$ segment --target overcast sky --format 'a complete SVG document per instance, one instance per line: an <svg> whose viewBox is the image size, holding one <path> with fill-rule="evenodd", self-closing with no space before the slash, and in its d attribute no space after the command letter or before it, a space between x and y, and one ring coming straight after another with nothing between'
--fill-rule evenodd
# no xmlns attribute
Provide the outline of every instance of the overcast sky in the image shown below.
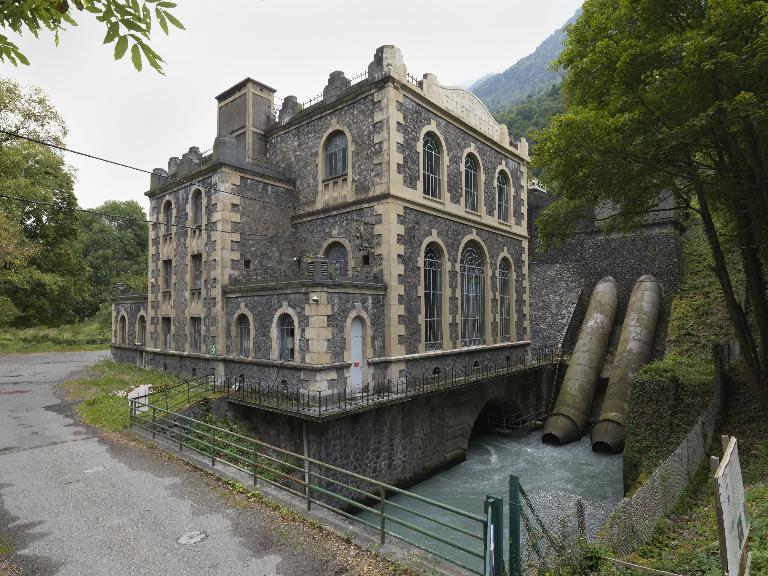
<svg viewBox="0 0 768 576"><path fill-rule="evenodd" d="M418 78L432 71L444 85L466 85L489 73L502 71L531 51L575 12L582 0L388 0L381 2L339 0L179 0L175 13L187 28L165 37L157 26L151 43L166 61L165 77L148 68L137 74L127 58L115 63L111 48L100 45L105 31L87 15L80 15L80 26L63 32L58 49L50 36L14 38L32 63L28 68L0 64L0 74L42 87L69 126L68 147L147 169L165 167L169 156L179 156L194 144L203 149L211 148L216 128L215 96L248 75L276 89L278 98L294 93L301 102L321 92L331 71L342 70L349 78L367 69L377 46L394 43L401 48L409 72ZM145 207L149 176L68 154L67 161L77 169L76 194L82 207L94 207L109 199L136 199Z"/></svg>

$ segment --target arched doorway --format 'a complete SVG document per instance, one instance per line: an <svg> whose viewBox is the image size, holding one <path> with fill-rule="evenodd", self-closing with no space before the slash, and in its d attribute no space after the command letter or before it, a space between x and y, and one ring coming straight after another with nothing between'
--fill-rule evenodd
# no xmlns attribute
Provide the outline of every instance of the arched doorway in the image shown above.
<svg viewBox="0 0 768 576"><path fill-rule="evenodd" d="M358 316L353 319L351 323L350 336L350 360L352 364L350 370L350 385L353 392L358 392L362 390L365 359L363 353L364 324L362 319Z"/></svg>

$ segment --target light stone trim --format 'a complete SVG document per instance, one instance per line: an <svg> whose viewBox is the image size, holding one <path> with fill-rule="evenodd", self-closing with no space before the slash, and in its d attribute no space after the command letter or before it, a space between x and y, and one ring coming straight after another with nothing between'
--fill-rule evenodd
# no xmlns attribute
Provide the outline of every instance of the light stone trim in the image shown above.
<svg viewBox="0 0 768 576"><path fill-rule="evenodd" d="M405 292L405 286L399 283L399 279L405 275L404 260L404 246L398 242L398 237L405 235L404 225L398 222L398 217L403 218L404 212L402 204L390 201L384 201L375 206L376 214L381 217L381 222L374 225L374 234L382 242L375 247L375 255L382 257L382 265L383 279L387 286L387 290L385 294L385 354L390 355L398 355L404 353L404 344L400 343L400 336L405 337L405 326L401 324L400 317L405 315L404 304L399 303Z"/></svg>
<svg viewBox="0 0 768 576"><path fill-rule="evenodd" d="M352 246L346 238L336 235L337 230L334 229L330 238L325 241L318 255L325 257L327 251L333 244L338 243L343 245L347 251L348 263L348 269L352 270L357 268L357 254L352 250Z"/></svg>
<svg viewBox="0 0 768 576"><path fill-rule="evenodd" d="M312 291L309 295L309 301L305 305L305 314L308 318L308 326L304 331L304 335L307 345L307 351L305 355L305 362L312 364L331 364L331 355L329 351L329 343L332 338L332 331L328 324L328 318L333 312L328 299L328 293L323 291ZM316 298L317 302L312 301Z"/></svg>
<svg viewBox="0 0 768 576"><path fill-rule="evenodd" d="M278 320L282 315L287 314L293 319L294 325L294 352L295 356L293 361L285 361L286 363L291 362L302 363L302 352L300 344L302 339L302 331L298 316L294 309L289 306L287 301L283 301L273 317L270 330L271 340L271 359L282 362L279 349L280 339Z"/></svg>
<svg viewBox="0 0 768 576"><path fill-rule="evenodd" d="M341 124L334 118L330 125L321 138L321 142L316 160L316 166L318 181L318 188L315 203L315 210L326 206L354 200L354 182L352 160L355 148L350 130L345 126ZM347 140L347 174L329 180L325 179L325 152L327 143L330 136L337 132L345 133Z"/></svg>
<svg viewBox="0 0 768 576"><path fill-rule="evenodd" d="M418 178L416 184L416 190L419 197L424 201L436 205L447 206L451 204L449 197L448 184L448 170L450 162L445 138L438 129L435 121L433 119L431 123L423 127L420 132L419 139L417 143L418 157ZM437 138L440 151L440 198L436 199L430 196L426 196L424 192L423 171L424 173L424 138L429 133L433 134Z"/></svg>
<svg viewBox="0 0 768 576"><path fill-rule="evenodd" d="M119 344L127 345L128 323L128 319L127 314L123 309L117 316L116 328L113 335L113 341ZM125 341L120 342L120 321L124 319L125 325Z"/></svg>
<svg viewBox="0 0 768 576"><path fill-rule="evenodd" d="M245 315L249 321L249 354L248 358L252 359L255 358L254 349L254 336L255 324L253 315L243 302L239 308L231 317L231 324L230 328L231 340L231 348L228 352L228 356L236 358L245 358L238 354L239 346L240 342L237 324L237 320L241 315Z"/></svg>
<svg viewBox="0 0 768 576"><path fill-rule="evenodd" d="M529 241L527 239L522 242L522 256L523 270L525 274L525 279L523 283L524 291L523 297L524 317L523 325L524 331L524 338L529 339L530 337L530 288L529 279L530 281L528 254Z"/></svg>
<svg viewBox="0 0 768 576"><path fill-rule="evenodd" d="M148 342L149 330L149 323L147 319L147 313L145 307L142 306L140 309L135 321L135 333L134 344L138 346L139 344L138 336L139 334L139 320L142 316L145 321L145 327L144 342L143 346L146 347Z"/></svg>
<svg viewBox="0 0 768 576"><path fill-rule="evenodd" d="M432 229L431 234L423 241L420 249L418 261L419 279L418 286L420 302L418 322L420 327L420 336L418 349L419 353L425 352L426 342L425 332L424 265L424 254L429 244L435 244L441 249L443 266L441 280L442 284L441 311L442 321L441 325L443 340L443 350L453 349L453 343L450 339L450 299L454 294L450 287L449 279L453 266L448 256L447 248L438 235L437 230Z"/></svg>
<svg viewBox="0 0 768 576"><path fill-rule="evenodd" d="M363 357L367 360L371 358L373 349L372 342L372 324L369 316L360 303L356 302L353 310L349 312L345 320L344 335L345 339L344 358L344 362L351 362L351 329L352 321L356 318L361 318L364 325L363 350Z"/></svg>
<svg viewBox="0 0 768 576"><path fill-rule="evenodd" d="M493 187L495 191L494 200L495 198L494 214L499 225L510 229L514 224L514 188L512 176L509 170L504 165L498 165L495 170L493 178ZM498 209L499 196L498 179L500 173L504 173L509 184L508 195L508 218L507 222L503 222L500 217ZM523 187L524 191L521 200L524 202L527 191L527 187ZM525 213L524 206L521 206L522 212Z"/></svg>
<svg viewBox="0 0 768 576"><path fill-rule="evenodd" d="M470 234L464 237L458 249L457 260L455 265L458 275L457 279L458 311L457 323L458 323L456 348L462 348L461 342L463 338L462 330L463 306L462 290L461 267L461 259L464 249L468 243L474 241L480 248L483 256L485 272L484 275L484 317L483 336L486 343L494 339L491 333L492 324L491 305L492 301L491 294L491 262L488 248L482 240L476 233L474 228ZM477 348L477 346L471 346L471 348Z"/></svg>

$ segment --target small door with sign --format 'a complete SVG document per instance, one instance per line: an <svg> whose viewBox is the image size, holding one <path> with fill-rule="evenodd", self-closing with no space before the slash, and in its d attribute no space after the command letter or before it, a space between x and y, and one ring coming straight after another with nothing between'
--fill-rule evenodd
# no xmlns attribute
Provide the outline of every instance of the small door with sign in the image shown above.
<svg viewBox="0 0 768 576"><path fill-rule="evenodd" d="M351 327L350 357L352 364L350 370L350 385L352 392L360 392L362 388L365 365L363 354L363 343L364 327L362 319L358 317L353 319Z"/></svg>

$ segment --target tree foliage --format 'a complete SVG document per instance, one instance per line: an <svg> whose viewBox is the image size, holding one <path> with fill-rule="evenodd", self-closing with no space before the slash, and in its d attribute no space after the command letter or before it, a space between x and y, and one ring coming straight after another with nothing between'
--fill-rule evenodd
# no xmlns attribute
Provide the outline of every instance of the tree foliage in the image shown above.
<svg viewBox="0 0 768 576"><path fill-rule="evenodd" d="M714 266L752 380L768 407L768 306L761 250L768 242L768 102L768 2L761 0L586 0L581 18L571 26L558 64L565 68L564 90L567 112L555 118L539 140L536 159L561 197L536 223L543 238L552 242L575 230L579 209L611 204L620 211L609 223L619 229L637 224L658 204L660 196L673 194L679 205L699 211L713 256ZM736 296L715 224L717 218L733 231L743 267L752 320Z"/></svg>
<svg viewBox="0 0 768 576"><path fill-rule="evenodd" d="M114 44L114 58L119 60L130 50L132 64L140 72L144 60L158 72L163 73L162 65L164 61L149 44L153 23L157 23L167 36L170 25L183 30L183 24L170 12L177 4L163 0L8 0L0 3L0 26L20 35L27 30L37 38L43 29L53 32L56 44L66 25L77 26L76 18L85 13L93 17L104 25L105 31L104 44ZM16 44L4 35L0 33L0 61L8 61L15 66L19 63L29 66L29 61Z"/></svg>
<svg viewBox="0 0 768 576"><path fill-rule="evenodd" d="M95 209L94 213L85 212L80 214L79 221L81 232L78 250L89 269L89 282L92 292L91 312L95 312L99 305L109 300L114 285L119 282L124 284L131 290L146 290L147 276L148 227L144 210L136 201L114 201L110 200ZM105 216L101 214L109 214L115 216Z"/></svg>

